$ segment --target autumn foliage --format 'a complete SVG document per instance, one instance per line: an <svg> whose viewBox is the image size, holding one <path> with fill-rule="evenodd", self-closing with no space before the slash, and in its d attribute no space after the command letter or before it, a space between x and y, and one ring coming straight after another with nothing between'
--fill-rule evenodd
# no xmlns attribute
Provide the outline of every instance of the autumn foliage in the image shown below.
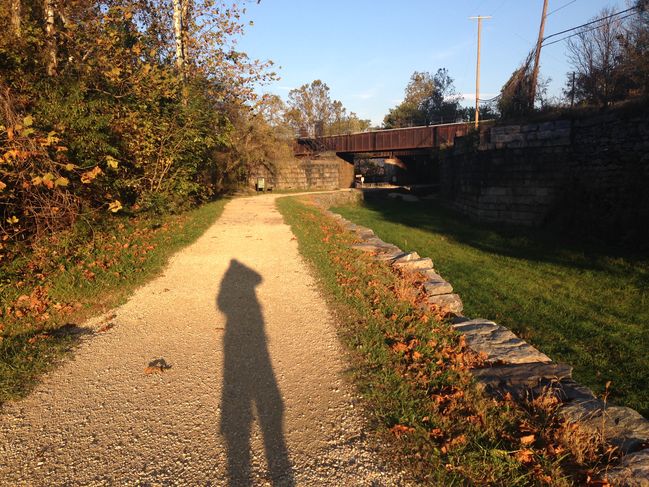
<svg viewBox="0 0 649 487"><path fill-rule="evenodd" d="M200 1L74 0L67 2L20 0L1 0L0 9L0 234L5 246L72 226L79 218L92 219L100 215L147 210L168 213L209 198L246 180L251 164L259 163L259 157L247 157L247 147L235 147L243 135L268 129L263 118L255 117L255 84L274 77L269 64L255 61L236 49L236 40L244 31L241 6L208 0ZM182 42L183 63L178 63L176 43ZM262 143L273 144L273 137L264 137ZM181 23L174 23L176 13L182 14Z"/></svg>

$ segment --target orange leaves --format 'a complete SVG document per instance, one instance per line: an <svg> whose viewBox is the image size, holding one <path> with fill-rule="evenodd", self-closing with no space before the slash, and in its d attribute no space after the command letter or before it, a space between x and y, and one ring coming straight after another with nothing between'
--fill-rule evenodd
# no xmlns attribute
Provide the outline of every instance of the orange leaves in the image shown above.
<svg viewBox="0 0 649 487"><path fill-rule="evenodd" d="M441 452L445 454L456 448L466 445L468 441L464 434L461 434L446 442L441 448Z"/></svg>
<svg viewBox="0 0 649 487"><path fill-rule="evenodd" d="M527 435L523 436L519 439L522 446L528 446L534 443L536 438L534 434L530 434L532 435Z"/></svg>
<svg viewBox="0 0 649 487"><path fill-rule="evenodd" d="M46 174L32 178L31 183L32 185L37 186L42 185L49 189L53 189L56 187L66 187L69 183L69 179L61 176L57 177L51 173L46 173Z"/></svg>
<svg viewBox="0 0 649 487"><path fill-rule="evenodd" d="M103 173L103 172L99 166L96 166L96 167L89 171L82 173L81 178L81 182L84 184L89 184L100 175Z"/></svg>
<svg viewBox="0 0 649 487"><path fill-rule="evenodd" d="M612 487L608 480L606 479L600 479L594 478L590 475L588 475L586 481L586 485L590 487Z"/></svg>
<svg viewBox="0 0 649 487"><path fill-rule="evenodd" d="M122 205L120 201L118 200L114 200L113 202L109 203L108 208L109 211L113 213L115 213L121 210L122 209Z"/></svg>
<svg viewBox="0 0 649 487"><path fill-rule="evenodd" d="M99 327L97 330L98 333L103 333L111 329L115 326L114 323L110 322L108 322Z"/></svg>
<svg viewBox="0 0 649 487"><path fill-rule="evenodd" d="M524 464L529 464L533 462L534 460L534 451L530 449L523 449L517 451L514 456L515 456L516 460Z"/></svg>
<svg viewBox="0 0 649 487"><path fill-rule="evenodd" d="M5 162L3 163L9 164L18 160L22 160L22 161L26 160L31 156L35 155L37 154L31 151L15 148L9 150L5 152L0 160L0 162Z"/></svg>
<svg viewBox="0 0 649 487"><path fill-rule="evenodd" d="M51 337L52 336L46 333L42 333L34 336L28 339L28 343L30 344L34 344L38 342L39 341L47 339Z"/></svg>
<svg viewBox="0 0 649 487"><path fill-rule="evenodd" d="M402 436L407 435L414 432L416 428L405 426L406 425L397 424L390 429L390 432L396 436L397 438L401 438Z"/></svg>

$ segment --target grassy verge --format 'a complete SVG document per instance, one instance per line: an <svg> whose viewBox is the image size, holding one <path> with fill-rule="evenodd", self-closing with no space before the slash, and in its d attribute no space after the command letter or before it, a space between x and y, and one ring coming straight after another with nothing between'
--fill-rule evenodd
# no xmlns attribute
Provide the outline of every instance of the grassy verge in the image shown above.
<svg viewBox="0 0 649 487"><path fill-rule="evenodd" d="M410 203L378 200L363 205L343 207L335 209L348 219L371 228L384 240L433 259L436 267L462 297L467 316L491 319L513 330L556 360L574 365L576 379L602 394L607 381L612 381L610 401L629 406L649 416L649 327L649 258L621 253L578 242L564 242L549 234L477 224L453 212L441 209L435 202Z"/></svg>
<svg viewBox="0 0 649 487"><path fill-rule="evenodd" d="M14 259L0 267L0 403L26 394L42 374L54 366L79 338L82 334L92 332L76 326L85 319L120 304L139 286L160 272L172 254L195 240L218 218L225 204L225 199L179 215L160 216L117 217L100 223L81 223L69 231L57 235L39 243L31 253Z"/></svg>
<svg viewBox="0 0 649 487"><path fill-rule="evenodd" d="M303 199L281 198L277 205L297 237L301 253L314 266L324 292L329 298L341 324L341 336L350 351L354 379L365 400L372 428L387 441L391 462L402 461L416 482L434 485L569 485L574 481L583 483L597 465L596 455L577 457L563 440L563 426L555 415L556 401L545 397L522 407L507 399L500 401L484 396L470 377L469 368L480 364L481 358L467 350L462 338L453 332L440 314L420 307L422 298L413 277L395 275L389 266L349 248L353 238Z"/></svg>

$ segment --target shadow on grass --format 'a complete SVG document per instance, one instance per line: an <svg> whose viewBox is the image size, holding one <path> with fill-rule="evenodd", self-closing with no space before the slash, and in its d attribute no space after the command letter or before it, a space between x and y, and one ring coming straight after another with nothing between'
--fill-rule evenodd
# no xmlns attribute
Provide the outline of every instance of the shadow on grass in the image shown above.
<svg viewBox="0 0 649 487"><path fill-rule="evenodd" d="M94 333L92 329L78 326L74 324L66 324L54 330L46 331L31 331L3 337L0 343L0 405L8 400L20 397L30 391L37 382L42 373L50 369L52 362L61 357L79 343L82 337Z"/></svg>
<svg viewBox="0 0 649 487"><path fill-rule="evenodd" d="M383 194L377 193L365 199L364 206L370 210L377 212L387 221L426 231L442 234L458 243L469 246L486 253L586 270L603 271L615 274L626 273L624 266L619 265L622 259L631 267L638 263L647 266L647 252L635 249L613 246L585 238L570 237L548 229L536 229L518 226L473 221L467 216L443 206L442 202L436 198L417 202L404 202L400 200L387 199ZM649 268L638 276L637 286L649 286Z"/></svg>
<svg viewBox="0 0 649 487"><path fill-rule="evenodd" d="M432 258L438 271L450 282L463 299L467 316L490 319L508 327L555 360L574 365L576 378L600 394L608 381L612 382L610 399L612 403L630 406L645 415L649 414L649 391L645 388L649 375L649 325L649 258L628 250L558 237L547 231L476 223L462 215L444 208L435 200L425 200L417 203L371 198L361 206L345 206L337 210L354 222L371 227L378 236L407 250L417 250L421 255Z"/></svg>

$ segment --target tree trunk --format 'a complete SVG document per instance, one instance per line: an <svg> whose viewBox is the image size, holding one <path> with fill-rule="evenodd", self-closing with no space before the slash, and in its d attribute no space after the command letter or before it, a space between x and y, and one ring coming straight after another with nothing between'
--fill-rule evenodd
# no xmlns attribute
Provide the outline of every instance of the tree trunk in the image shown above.
<svg viewBox="0 0 649 487"><path fill-rule="evenodd" d="M176 51L176 65L184 80L185 72L185 47L183 27L183 12L184 8L183 3L186 3L182 0L173 0L173 27Z"/></svg>
<svg viewBox="0 0 649 487"><path fill-rule="evenodd" d="M182 6L181 15L182 21L181 25L182 33L182 41L184 62L185 66L185 70L187 70L190 59L189 58L189 36L190 18L193 8L193 0L181 0Z"/></svg>
<svg viewBox="0 0 649 487"><path fill-rule="evenodd" d="M54 0L44 0L45 27L46 35L46 69L48 76L55 76L57 72L58 62L57 44L55 34L56 36L55 17L55 9Z"/></svg>
<svg viewBox="0 0 649 487"><path fill-rule="evenodd" d="M16 37L20 38L22 33L21 24L21 0L11 0L11 25L13 30Z"/></svg>

